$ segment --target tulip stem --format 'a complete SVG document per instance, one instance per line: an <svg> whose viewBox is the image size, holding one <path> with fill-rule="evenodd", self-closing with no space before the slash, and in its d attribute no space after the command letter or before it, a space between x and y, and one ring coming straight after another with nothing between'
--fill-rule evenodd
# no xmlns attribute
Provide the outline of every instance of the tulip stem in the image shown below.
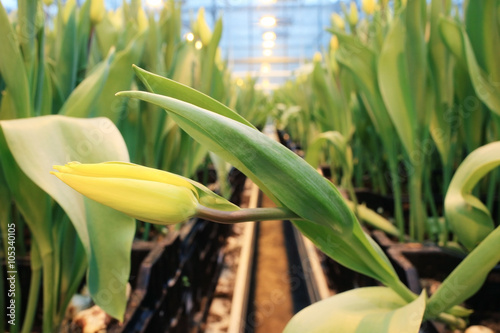
<svg viewBox="0 0 500 333"><path fill-rule="evenodd" d="M215 222L229 224L252 221L276 220L295 219L301 218L295 214L295 213L284 207L265 208L254 208L242 209L235 211L222 211L205 207L198 204L196 216L202 218Z"/></svg>

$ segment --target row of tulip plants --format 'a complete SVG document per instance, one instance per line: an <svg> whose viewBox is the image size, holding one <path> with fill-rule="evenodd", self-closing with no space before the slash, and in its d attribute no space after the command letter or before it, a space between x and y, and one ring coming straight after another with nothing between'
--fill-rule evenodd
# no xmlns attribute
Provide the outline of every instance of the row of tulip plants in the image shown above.
<svg viewBox="0 0 500 333"><path fill-rule="evenodd" d="M491 242L500 229L491 214L497 201L499 153L499 85L500 66L495 59L499 53L498 45L492 42L500 38L499 3L493 0L465 1L461 8L449 1L362 1L362 14L353 3L341 13L333 13L329 30L333 37L324 54L317 53L312 63L305 66L274 95L275 106L274 115L279 128L285 129L304 152L305 159L315 167L323 163L330 164L333 182L344 188L356 206L355 186L372 188L376 193L392 195L394 202L392 217L401 241L432 241L441 246L449 247L467 257L426 302L424 318L432 318L438 311L437 299L443 300L447 292L459 304L477 291L488 273L499 262L498 246ZM293 321L296 327L308 328L323 316L333 316L333 307L342 315L342 305L332 298L299 314ZM351 331L374 331L371 320L359 314L360 322ZM354 291L343 299L354 312L359 303L355 302L356 293L362 298L363 291ZM407 194L409 198L409 217L405 217L402 198ZM469 260L477 255L485 257L476 265ZM324 324L319 331L333 325L333 320ZM361 221L365 219L359 211L353 210ZM388 325L390 332L403 331ZM475 290L470 294L465 285ZM463 285L457 281L471 281Z"/></svg>
<svg viewBox="0 0 500 333"><path fill-rule="evenodd" d="M411 239L422 241L427 238L445 245L449 239L450 221L440 218L440 210L434 201L444 198L454 172L467 155L481 146L498 139L500 107L498 102L500 66L494 59L499 50L494 41L500 38L498 23L498 3L494 1L466 1L461 8L448 1L395 1L392 7L385 1L363 1L363 14L361 18L354 3L344 10L344 16L333 14L329 31L332 35L331 42L324 54L317 54L314 61L292 81L288 82L275 94L276 106L274 113L279 127L286 129L306 153L306 159L314 165L326 162L331 165L334 180L348 190L351 199L356 200L352 190L353 186L370 186L378 194L392 194L394 201L394 218L402 236L406 230ZM480 209L491 211L498 186L497 172L493 171L474 191L475 195L485 199L486 207ZM406 193L410 197L410 225L405 224L402 200Z"/></svg>
<svg viewBox="0 0 500 333"><path fill-rule="evenodd" d="M85 275L90 295L110 316L122 320L127 302L125 292L130 270L130 251L134 237L148 238L151 223L138 223L130 217L81 196L49 174L54 164L64 164L73 160L88 163L110 161L132 162L189 177L213 164L219 176L220 190L223 196L230 195L227 181L228 165L190 137L175 121L157 106L132 100L114 97L117 91L145 86L134 77L132 65L136 64L184 84L178 93L183 94L184 85L193 87L229 105L237 106L250 115L254 109L262 108L255 101L265 99L250 80L235 86L218 48L222 30L222 19L217 20L213 29L208 28L202 8L191 24L192 42L181 35L182 22L180 3L168 0L158 13L143 7L140 0L125 2L117 10L106 10L102 0L87 0L78 5L75 0L62 2L19 0L15 11L8 13L0 2L0 168L0 223L2 238L1 252L4 259L9 251L8 225L16 224L15 252L19 257L30 255L31 275L30 290L21 290L19 276L16 276L16 317L8 326L4 315L0 319L0 332L10 325L9 332L31 332L39 306L43 302L43 332L53 332L60 328L67 307ZM262 124L266 117L260 116L251 120ZM168 231L165 226L157 225L160 234ZM4 271L0 270L0 280L5 281ZM8 306L0 296L0 307ZM206 188L199 184L202 198ZM215 204L220 200L207 198Z"/></svg>

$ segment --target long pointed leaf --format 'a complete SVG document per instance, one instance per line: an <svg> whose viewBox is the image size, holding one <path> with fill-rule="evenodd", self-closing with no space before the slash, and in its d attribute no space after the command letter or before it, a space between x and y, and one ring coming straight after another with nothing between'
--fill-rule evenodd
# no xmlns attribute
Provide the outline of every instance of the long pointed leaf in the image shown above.
<svg viewBox="0 0 500 333"><path fill-rule="evenodd" d="M347 267L356 267L386 283L397 288L399 280L384 254L372 240L363 233L360 226L350 209L346 205L337 189L303 160L288 149L259 132L245 125L215 113L184 102L167 97L149 93L136 91L118 93L119 96L137 98L157 105L167 110L180 127L209 149L239 169L278 200L278 204L285 206L310 222L296 222L305 232L310 239L317 243L317 237L325 237L329 240L325 243L328 255L341 260ZM340 252L335 251L338 244L344 249ZM410 300L412 295L406 294Z"/></svg>
<svg viewBox="0 0 500 333"><path fill-rule="evenodd" d="M2 50L0 53L0 72L12 96L18 117L27 117L31 115L30 94L30 90L24 62L19 48L16 34L11 24L8 16L2 4L0 2L0 45L2 45Z"/></svg>
<svg viewBox="0 0 500 333"><path fill-rule="evenodd" d="M130 269L130 251L135 230L134 220L123 214L84 197L61 182L50 173L54 164L63 164L73 160L89 163L97 163L110 160L128 161L128 155L123 139L114 125L107 119L102 118L88 119L78 119L60 116L47 116L27 119L0 122L9 149L18 165L27 177L57 201L69 216L85 248L89 262L88 281L90 292L96 303L115 318L122 319L125 310L126 302L125 291ZM19 197L37 199L32 191ZM28 207L27 209L31 214L40 211L37 207ZM20 190L29 189L19 182ZM38 225L42 230L48 226ZM44 244L40 244L43 250Z"/></svg>
<svg viewBox="0 0 500 333"><path fill-rule="evenodd" d="M328 332L357 333L371 333L375 332L394 333L418 333L425 309L425 292L412 302L408 304L390 289L382 287L366 287L352 290L338 294L307 307L295 315L286 326L284 333L307 332L313 333Z"/></svg>
<svg viewBox="0 0 500 333"><path fill-rule="evenodd" d="M455 173L448 189L445 200L445 214L454 232L462 244L471 250L479 243L493 230L494 226L493 220L486 206L476 197L472 195L472 191L479 181L489 172L500 165L500 142L494 142L479 148L472 152L461 164Z"/></svg>

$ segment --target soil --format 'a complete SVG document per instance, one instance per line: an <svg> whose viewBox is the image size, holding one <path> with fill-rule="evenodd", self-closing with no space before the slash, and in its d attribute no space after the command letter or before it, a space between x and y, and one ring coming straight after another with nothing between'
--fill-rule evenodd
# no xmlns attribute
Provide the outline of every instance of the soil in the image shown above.
<svg viewBox="0 0 500 333"><path fill-rule="evenodd" d="M227 243L225 249L225 254L223 266L209 311L205 328L205 333L216 333L227 332L229 325L231 304L235 282L236 274L239 262L240 255L243 242L243 232L244 228L243 224L234 224L232 230L232 234L227 239Z"/></svg>
<svg viewBox="0 0 500 333"><path fill-rule="evenodd" d="M250 315L250 321L253 321L254 331L256 333L281 332L293 315L293 305L291 295L291 286L287 256L282 221L266 221L259 224L258 249L256 262L255 287L255 295L254 308ZM264 196L262 207L274 207L273 202Z"/></svg>

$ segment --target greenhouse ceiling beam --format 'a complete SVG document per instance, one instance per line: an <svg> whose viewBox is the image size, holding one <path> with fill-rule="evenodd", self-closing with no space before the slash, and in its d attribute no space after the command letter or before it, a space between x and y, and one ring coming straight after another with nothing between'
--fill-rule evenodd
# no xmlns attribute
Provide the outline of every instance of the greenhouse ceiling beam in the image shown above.
<svg viewBox="0 0 500 333"><path fill-rule="evenodd" d="M254 57L250 58L245 58L231 59L230 62L234 64L263 63L302 63L303 59L302 58L280 57Z"/></svg>

